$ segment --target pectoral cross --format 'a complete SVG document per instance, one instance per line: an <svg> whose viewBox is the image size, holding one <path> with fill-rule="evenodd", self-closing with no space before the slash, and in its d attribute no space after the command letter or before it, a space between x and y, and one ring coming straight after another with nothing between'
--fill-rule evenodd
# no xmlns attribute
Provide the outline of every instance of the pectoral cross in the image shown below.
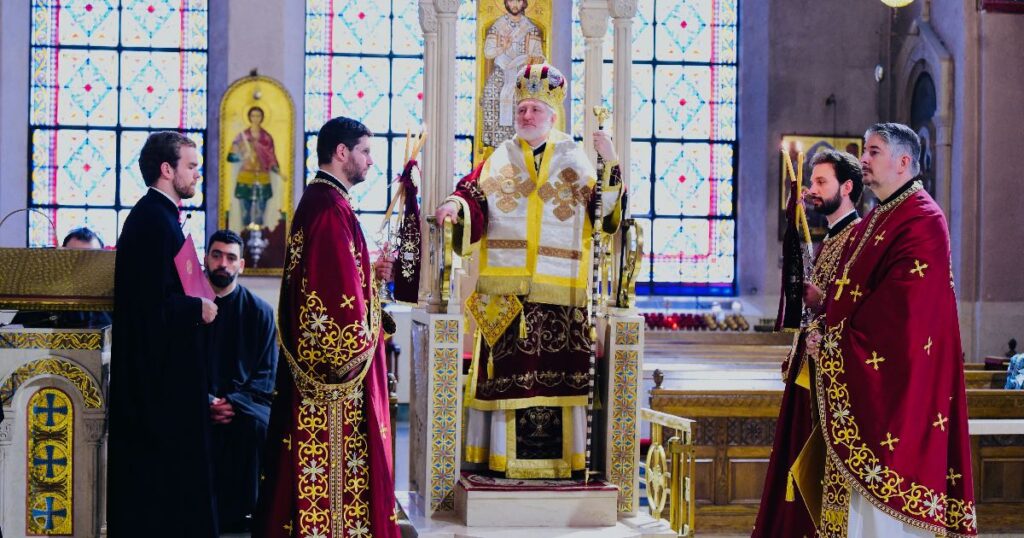
<svg viewBox="0 0 1024 538"><path fill-rule="evenodd" d="M885 361L885 358L877 355L877 352L872 351L872 358L865 361L867 364L873 366L876 371L880 370L879 369L878 364Z"/></svg>
<svg viewBox="0 0 1024 538"><path fill-rule="evenodd" d="M834 282L838 287L834 300L838 301L841 298L844 287L850 284L851 282L847 276L846 270L844 272L843 277L834 281Z"/></svg>
<svg viewBox="0 0 1024 538"><path fill-rule="evenodd" d="M880 444L889 448L891 452L894 451L894 445L900 441L900 439L892 437L891 433L887 433L887 439L881 442Z"/></svg>
<svg viewBox="0 0 1024 538"><path fill-rule="evenodd" d="M910 271L913 274L918 274L922 279L924 276L924 269L927 269L929 267L928 264L922 264L919 260L915 260L915 268Z"/></svg>
<svg viewBox="0 0 1024 538"><path fill-rule="evenodd" d="M939 427L941 431L945 431L945 423L948 422L948 417L943 417L941 413L937 413L938 420L932 423L933 427Z"/></svg>

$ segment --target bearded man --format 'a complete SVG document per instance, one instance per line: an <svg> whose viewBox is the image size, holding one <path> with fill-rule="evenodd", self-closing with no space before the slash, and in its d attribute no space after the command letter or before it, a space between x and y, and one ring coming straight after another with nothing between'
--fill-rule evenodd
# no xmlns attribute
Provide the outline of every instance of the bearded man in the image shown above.
<svg viewBox="0 0 1024 538"><path fill-rule="evenodd" d="M592 143L605 162L600 215L596 215L595 171L582 149L566 134L552 129L565 96L565 78L551 65L533 64L520 71L516 86L516 137L501 143L483 164L459 182L454 193L434 213L439 223L449 218L460 225L456 247L461 255L479 247L479 277L474 294L467 300L467 309L477 323L478 331L466 396L468 411L466 459L512 478L564 478L585 467L585 424L591 340L586 306L591 286L590 275L593 225L597 222L610 234L619 226L620 173L610 135L602 131L595 132Z"/></svg>
<svg viewBox="0 0 1024 538"><path fill-rule="evenodd" d="M218 230L209 238L205 260L205 271L215 293L218 317L205 331L211 431L211 446L218 514L221 532L248 532L257 497L262 449L265 442L278 360L278 352L272 307L236 281L245 268L242 237L230 230Z"/></svg>
<svg viewBox="0 0 1024 538"><path fill-rule="evenodd" d="M923 188L919 168L921 145L917 134L904 124L880 123L867 129L861 164L864 184L880 202L854 229L838 261L833 280L823 289L810 289L809 296L821 295L823 304L819 322L808 329L806 344L816 405L815 422L821 433L821 475L799 473L797 480L802 495L815 482L822 488L818 537L887 537L976 536L977 518L974 500L964 373L947 222L939 206Z"/></svg>
<svg viewBox="0 0 1024 538"><path fill-rule="evenodd" d="M753 537L810 537L815 535L820 504L821 487L797 489L797 477L803 469L815 471L811 456L799 457L805 447L819 462L822 448L820 430L815 428L810 381L810 370L804 346L806 328L797 336L790 354L782 368L785 387L773 448ZM803 198L813 211L827 217L828 231L818 251L804 299L805 305L815 315L821 306L820 290L834 279L839 257L859 217L855 206L863 192L862 171L856 157L848 153L832 150L818 152L812 159L811 186Z"/></svg>

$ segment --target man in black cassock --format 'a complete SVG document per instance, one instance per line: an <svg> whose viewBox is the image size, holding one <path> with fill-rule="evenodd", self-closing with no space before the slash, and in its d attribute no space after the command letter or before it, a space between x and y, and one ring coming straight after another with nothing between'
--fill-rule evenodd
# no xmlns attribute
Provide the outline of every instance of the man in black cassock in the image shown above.
<svg viewBox="0 0 1024 538"><path fill-rule="evenodd" d="M218 317L205 331L209 389L210 414L216 498L221 532L247 532L258 493L261 455L266 436L277 365L278 353L272 307L236 281L244 269L243 242L239 235L229 230L219 230L209 238L205 260L206 274L217 296Z"/></svg>
<svg viewBox="0 0 1024 538"><path fill-rule="evenodd" d="M142 176L149 189L127 216L117 245L109 409L108 490L107 520L109 538L144 536L203 538L218 536L209 446L210 428L205 359L200 352L200 325L214 321L218 310L214 301L186 296L173 259L185 241L179 222L179 201L194 196L199 175L199 158L195 143L177 132L158 132L149 136L138 157Z"/></svg>

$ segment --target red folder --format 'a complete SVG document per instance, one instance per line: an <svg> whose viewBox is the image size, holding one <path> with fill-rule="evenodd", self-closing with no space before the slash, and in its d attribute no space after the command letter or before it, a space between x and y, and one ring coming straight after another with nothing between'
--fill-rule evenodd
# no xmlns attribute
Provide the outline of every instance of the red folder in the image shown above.
<svg viewBox="0 0 1024 538"><path fill-rule="evenodd" d="M212 301L216 298L215 294L199 261L192 236L188 234L181 248L174 258L174 262L185 294L192 297L205 298Z"/></svg>

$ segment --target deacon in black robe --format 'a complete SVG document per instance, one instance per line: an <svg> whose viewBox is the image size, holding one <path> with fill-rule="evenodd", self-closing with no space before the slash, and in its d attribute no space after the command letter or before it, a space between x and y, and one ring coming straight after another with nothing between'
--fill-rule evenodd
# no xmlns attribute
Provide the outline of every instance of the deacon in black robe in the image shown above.
<svg viewBox="0 0 1024 538"><path fill-rule="evenodd" d="M248 517L255 507L259 483L261 454L266 437L278 357L273 311L270 305L237 283L233 291L216 299L218 318L206 328L206 352L208 356L209 399L222 398L232 405L234 415L227 424L213 424L212 439L216 492L220 525L223 532L240 532L248 530Z"/></svg>
<svg viewBox="0 0 1024 538"><path fill-rule="evenodd" d="M108 495L107 513L109 537L149 536L203 538L218 536L210 457L207 368L199 347L203 300L185 295L173 260L185 239L178 222L178 208L168 195L151 187L127 216L117 246L109 408Z"/></svg>

